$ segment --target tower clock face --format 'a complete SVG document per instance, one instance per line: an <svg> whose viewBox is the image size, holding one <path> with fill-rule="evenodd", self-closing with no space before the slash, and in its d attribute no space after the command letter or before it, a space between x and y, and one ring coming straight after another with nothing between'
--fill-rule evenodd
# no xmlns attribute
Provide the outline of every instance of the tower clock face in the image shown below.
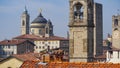
<svg viewBox="0 0 120 68"><path fill-rule="evenodd" d="M114 31L113 36L115 38L119 38L119 31Z"/></svg>

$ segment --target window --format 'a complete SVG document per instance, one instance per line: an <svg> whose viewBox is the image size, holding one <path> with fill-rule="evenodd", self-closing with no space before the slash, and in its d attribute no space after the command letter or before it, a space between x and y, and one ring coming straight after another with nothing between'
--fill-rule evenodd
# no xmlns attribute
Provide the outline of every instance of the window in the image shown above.
<svg viewBox="0 0 120 68"><path fill-rule="evenodd" d="M120 52L119 54L120 51L118 51L118 58L120 58Z"/></svg>
<svg viewBox="0 0 120 68"><path fill-rule="evenodd" d="M44 45L42 48L45 49Z"/></svg>
<svg viewBox="0 0 120 68"><path fill-rule="evenodd" d="M82 19L83 17L83 5L80 3L76 3L74 6L74 19Z"/></svg>
<svg viewBox="0 0 120 68"><path fill-rule="evenodd" d="M42 34L42 32L43 31L39 30L39 34Z"/></svg>
<svg viewBox="0 0 120 68"><path fill-rule="evenodd" d="M44 42L41 43L44 44Z"/></svg>
<svg viewBox="0 0 120 68"><path fill-rule="evenodd" d="M25 21L23 19L22 23L22 26L25 26Z"/></svg>
<svg viewBox="0 0 120 68"><path fill-rule="evenodd" d="M41 46L39 46L39 49L41 49Z"/></svg>
<svg viewBox="0 0 120 68"><path fill-rule="evenodd" d="M12 51L11 54L14 54Z"/></svg>
<svg viewBox="0 0 120 68"><path fill-rule="evenodd" d="M10 49L10 45L8 45L9 50Z"/></svg>
<svg viewBox="0 0 120 68"><path fill-rule="evenodd" d="M118 19L115 19L114 22L114 26L118 26Z"/></svg>
<svg viewBox="0 0 120 68"><path fill-rule="evenodd" d="M48 34L48 28L46 28L46 34Z"/></svg>
<svg viewBox="0 0 120 68"><path fill-rule="evenodd" d="M1 47L4 48L4 46Z"/></svg>

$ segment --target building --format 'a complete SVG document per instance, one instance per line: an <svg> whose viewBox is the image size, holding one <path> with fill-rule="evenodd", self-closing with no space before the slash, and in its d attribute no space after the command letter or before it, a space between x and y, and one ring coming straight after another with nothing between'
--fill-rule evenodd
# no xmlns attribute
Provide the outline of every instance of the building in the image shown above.
<svg viewBox="0 0 120 68"><path fill-rule="evenodd" d="M29 34L29 21L30 17L26 8L25 6L25 11L22 13L21 18L21 34Z"/></svg>
<svg viewBox="0 0 120 68"><path fill-rule="evenodd" d="M108 50L107 49L106 56L106 62L113 63L120 63L120 49L119 49L112 47Z"/></svg>
<svg viewBox="0 0 120 68"><path fill-rule="evenodd" d="M120 49L120 41L119 43L120 39L120 15L115 16L114 14L112 17L112 46L118 49Z"/></svg>
<svg viewBox="0 0 120 68"><path fill-rule="evenodd" d="M37 53L38 53L45 50L52 49L61 48L59 49L66 51L64 52L68 54L69 48L69 42L68 44L69 40L63 37L55 36L46 37L42 36L44 37L28 34L24 34L26 35L21 35L14 38L12 39L25 39L33 41L34 45L35 44L34 48L34 52Z"/></svg>
<svg viewBox="0 0 120 68"><path fill-rule="evenodd" d="M0 68L20 68L21 65L26 61L37 61L35 62L39 61L40 63L39 54L33 53L26 53L28 54L24 54L14 55L10 56L0 61Z"/></svg>
<svg viewBox="0 0 120 68"><path fill-rule="evenodd" d="M51 19L47 20L43 17L43 16L41 12L39 14L31 23L29 27L29 19L30 17L26 8L25 7L25 11L22 13L21 20L21 33L22 35L27 34L32 34L40 36L46 36L47 37L55 35L53 33L53 26L51 21L49 20Z"/></svg>
<svg viewBox="0 0 120 68"><path fill-rule="evenodd" d="M22 32L21 30L22 34L21 32L22 35L19 36L14 38L15 39L25 39L32 40L36 46L34 48L35 52L34 50L35 54L36 52L38 53L47 49L52 49L59 48L65 51L65 54L67 51L67 54L69 50L68 48L69 44L69 40L68 39L63 37L55 36L53 32L53 26L51 21L49 20L51 19L48 20L45 18L44 17L41 12L40 12L38 16L31 22L29 30L27 27L23 27L23 25L21 25L22 29L21 27ZM24 20L25 18L26 23L30 21L27 20L29 20L29 16L27 12L27 9L25 9L24 13L23 11L22 17L21 17L23 21L21 22L22 24L25 23ZM24 26L29 26L29 24L24 24ZM30 31L29 34L25 31Z"/></svg>
<svg viewBox="0 0 120 68"><path fill-rule="evenodd" d="M38 17L34 19L31 24L30 27L31 30L30 30L32 34L40 36L44 36L47 37L55 35L53 33L53 26L51 21L49 20L47 21L42 15L42 13L41 13L37 16Z"/></svg>
<svg viewBox="0 0 120 68"><path fill-rule="evenodd" d="M92 62L94 57L94 30L93 15L93 11L94 7L93 9L94 1L92 0L69 0L70 6L70 12L69 21L70 19L69 24L69 33L70 31L69 40L69 61L72 62Z"/></svg>
<svg viewBox="0 0 120 68"><path fill-rule="evenodd" d="M69 51L70 49L70 61L81 62L79 61L84 62L88 62L93 60L93 57L95 57L103 55L103 29L102 8L102 4L96 3L95 4L94 0L87 0L83 1L79 0L71 0L69 1L70 3L70 7L69 26L70 35L69 39L70 43L69 41L70 46ZM81 48L78 48L79 47ZM78 51L75 51L76 50Z"/></svg>
<svg viewBox="0 0 120 68"><path fill-rule="evenodd" d="M102 44L103 40L103 18L102 14L103 16L102 8L102 4L96 3L94 3L94 55L95 57L99 56L103 54L103 42Z"/></svg>
<svg viewBox="0 0 120 68"><path fill-rule="evenodd" d="M34 48L35 44L28 40L4 40L0 42L0 57L5 58L11 55L16 54L21 54L30 52L34 52Z"/></svg>

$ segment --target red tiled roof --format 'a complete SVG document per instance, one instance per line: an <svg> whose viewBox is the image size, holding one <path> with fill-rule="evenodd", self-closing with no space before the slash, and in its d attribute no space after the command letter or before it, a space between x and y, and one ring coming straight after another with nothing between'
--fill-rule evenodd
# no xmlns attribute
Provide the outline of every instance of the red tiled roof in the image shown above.
<svg viewBox="0 0 120 68"><path fill-rule="evenodd" d="M21 35L17 37L13 38L14 39L28 39L32 40L30 39L35 40L69 40L67 38L56 36L44 37L45 36L42 37L34 35L28 34L23 34L25 35Z"/></svg>
<svg viewBox="0 0 120 68"><path fill-rule="evenodd" d="M40 37L35 35L29 34L23 34L25 35L21 35L14 38L12 39L38 39Z"/></svg>
<svg viewBox="0 0 120 68"><path fill-rule="evenodd" d="M42 37L38 39L35 40L69 40L67 38L56 36L52 36L48 37Z"/></svg>
<svg viewBox="0 0 120 68"><path fill-rule="evenodd" d="M40 61L40 59L39 58L40 57L39 53L28 53L26 54L15 55L11 55L14 57L20 60L25 61L29 60L30 61ZM39 57L38 56L39 54Z"/></svg>
<svg viewBox="0 0 120 68"><path fill-rule="evenodd" d="M22 43L26 41L27 40L2 40L4 41L0 41L0 43L1 45L12 44L16 45Z"/></svg>
<svg viewBox="0 0 120 68"><path fill-rule="evenodd" d="M21 66L20 68L27 68L25 67L34 68L107 68L105 67L110 68L120 68L120 64L106 63L95 63L97 62L89 63L85 63L83 62L77 63L63 62L52 62L45 65L41 64L38 63L40 62L32 61L25 61Z"/></svg>

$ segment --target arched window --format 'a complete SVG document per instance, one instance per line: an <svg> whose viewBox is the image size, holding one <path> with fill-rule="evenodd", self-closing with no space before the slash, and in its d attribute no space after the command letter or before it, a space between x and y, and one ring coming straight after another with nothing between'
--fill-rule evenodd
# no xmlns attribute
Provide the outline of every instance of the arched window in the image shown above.
<svg viewBox="0 0 120 68"><path fill-rule="evenodd" d="M46 34L48 34L48 28L46 28Z"/></svg>
<svg viewBox="0 0 120 68"><path fill-rule="evenodd" d="M114 22L114 26L118 26L118 19L115 19Z"/></svg>
<svg viewBox="0 0 120 68"><path fill-rule="evenodd" d="M25 25L25 21L23 19L22 24L23 27Z"/></svg>
<svg viewBox="0 0 120 68"><path fill-rule="evenodd" d="M82 19L83 17L83 5L80 3L76 3L74 6L74 19Z"/></svg>

